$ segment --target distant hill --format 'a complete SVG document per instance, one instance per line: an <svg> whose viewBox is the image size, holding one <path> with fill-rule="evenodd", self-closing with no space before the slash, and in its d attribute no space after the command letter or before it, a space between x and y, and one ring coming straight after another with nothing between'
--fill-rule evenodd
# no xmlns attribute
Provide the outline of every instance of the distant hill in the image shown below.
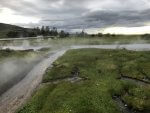
<svg viewBox="0 0 150 113"><path fill-rule="evenodd" d="M0 23L0 38L11 38L24 37L28 37L29 32L31 34L33 34L34 30L33 32L33 29L30 29L17 26L8 24Z"/></svg>
<svg viewBox="0 0 150 113"><path fill-rule="evenodd" d="M0 23L0 38L7 38L8 36L7 35L10 31L19 30L23 30L24 28L13 25L8 24Z"/></svg>

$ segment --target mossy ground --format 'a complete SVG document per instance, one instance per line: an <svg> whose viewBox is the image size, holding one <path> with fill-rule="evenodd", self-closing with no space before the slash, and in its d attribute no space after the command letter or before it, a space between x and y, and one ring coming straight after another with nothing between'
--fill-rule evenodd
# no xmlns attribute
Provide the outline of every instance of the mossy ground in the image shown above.
<svg viewBox="0 0 150 113"><path fill-rule="evenodd" d="M18 113L121 113L121 112L117 104L112 98L115 95L119 95L125 103L127 103L129 107L135 110L138 110L142 112L148 112L150 109L150 86L148 85L144 86L133 83L126 80L121 80L117 78L120 77L120 72L129 76L139 79L143 79L145 77L149 77L150 69L149 70L150 62L150 52L138 52L123 50L113 50L91 49L80 49L78 50L72 50L68 51L65 55L57 60L53 65L54 65L52 69L48 69L43 78L43 83L46 83L60 79L58 80L64 79L62 78L72 77L72 72L75 68L79 68L79 75L81 78L83 77L88 79L81 81L73 83L69 82L65 82L63 81L56 84L50 83L52 84L46 84L39 88L39 89L33 96L25 106L18 111ZM146 74L141 73L141 69Z"/></svg>
<svg viewBox="0 0 150 113"><path fill-rule="evenodd" d="M44 48L38 51L28 50L16 50L18 51L8 49L4 50L0 50L0 61L6 60L12 58L16 58L14 59L19 58L23 58L21 59L26 58L30 58L34 59L39 56L43 56L47 53L49 53L47 52L51 49L47 48Z"/></svg>
<svg viewBox="0 0 150 113"><path fill-rule="evenodd" d="M26 52L28 51L21 51L23 52L19 51L7 50L0 50L0 59L1 59L8 57L12 57L13 56L20 57L18 56L22 57L28 53L30 51Z"/></svg>

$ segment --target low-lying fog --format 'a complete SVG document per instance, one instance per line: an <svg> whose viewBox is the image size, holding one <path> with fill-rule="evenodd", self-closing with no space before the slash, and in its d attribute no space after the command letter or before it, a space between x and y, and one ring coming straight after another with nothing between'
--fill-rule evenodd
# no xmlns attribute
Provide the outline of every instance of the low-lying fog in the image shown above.
<svg viewBox="0 0 150 113"><path fill-rule="evenodd" d="M42 39L36 39L20 40L16 40L0 41L0 49L6 50L4 49L21 50L32 50L36 51L41 49L44 48L50 48L54 50L62 48L74 46L89 45L95 45L99 47L97 48L108 49L114 49L125 48L131 50L149 50L149 43L145 43L147 42L144 40L131 40L131 42L127 41L113 41L111 42L107 40L99 39L88 39L90 38L78 39L74 38L70 39L58 39L54 40L50 39L46 39L40 38Z"/></svg>
<svg viewBox="0 0 150 113"><path fill-rule="evenodd" d="M137 51L146 50L150 50L150 44L142 44L143 42L142 40L140 44L138 39L138 43L135 42L131 44L120 44L120 43L115 41L115 42L108 44L101 40L99 41L96 39L78 39L72 38L74 39L60 39L56 40L48 39L40 39L16 40L0 41L0 49L22 50L31 50L31 49L35 51L39 50L43 48L50 48L51 52L52 50L56 50L68 48L72 49L85 48L93 48L112 49L121 49L125 48L129 50L139 50ZM24 58L8 58L3 61L0 62L0 94L1 94L24 78L33 68L41 59L33 57L28 56Z"/></svg>
<svg viewBox="0 0 150 113"><path fill-rule="evenodd" d="M45 71L52 63L54 61L60 56L64 54L67 50L72 49L87 48L91 48L112 49L124 49L140 51L146 50L150 51L150 44L146 43L145 42L141 40L131 41L130 43L125 41L126 42L114 41L112 42L108 40L108 41L96 39L78 39L72 38L74 39L40 39L16 40L0 41L0 49L25 50L35 50L30 53L35 52L35 51L39 53L39 56L34 57L31 55L26 55L23 58L13 57L4 58L4 60L0 59L0 110L8 111L12 109L13 109L14 106L12 106L15 102L19 102L20 100L20 104L31 92L32 94L33 89L36 88L42 79L42 75L46 72ZM39 52L43 48L50 48L45 52L46 51ZM42 55L44 57L41 57L41 53Z"/></svg>
<svg viewBox="0 0 150 113"><path fill-rule="evenodd" d="M0 95L6 91L11 87L17 83L25 77L31 70L40 60L41 58L29 56L28 57L20 58L8 58L4 60L3 59L0 63Z"/></svg>

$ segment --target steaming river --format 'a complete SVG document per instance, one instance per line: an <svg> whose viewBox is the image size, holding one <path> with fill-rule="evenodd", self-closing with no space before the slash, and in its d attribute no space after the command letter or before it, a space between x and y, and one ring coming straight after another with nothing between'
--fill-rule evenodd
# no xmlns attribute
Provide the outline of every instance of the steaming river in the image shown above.
<svg viewBox="0 0 150 113"><path fill-rule="evenodd" d="M52 66L52 63L65 53L67 51L71 49L89 48L93 48L108 49L121 49L125 48L129 50L140 51L149 51L150 49L150 44L129 44L127 45L86 45L65 47L60 49L54 50L56 51L51 51L48 56L48 57L44 59L39 63L33 66L35 67L31 69L31 70L23 79L8 90L4 93L3 94L0 98L0 113L12 113L25 102L26 99L30 97L32 93L38 86L42 80L42 77L48 67ZM11 46L11 47L9 46L10 49L20 50L20 48L18 48ZM26 50L26 48L21 48L23 51L23 49ZM30 49L35 49L31 47L30 47ZM5 49L4 47L3 49Z"/></svg>
<svg viewBox="0 0 150 113"><path fill-rule="evenodd" d="M81 45L71 46L70 48L74 49L83 48L94 48L109 49L122 49L124 48L129 50L140 51L149 51L150 49L150 44L123 44L121 45L117 44L113 45L113 44L111 45ZM44 48L48 48L52 46L4 46L0 48L3 50L7 49L16 50L30 50L28 49L38 50Z"/></svg>

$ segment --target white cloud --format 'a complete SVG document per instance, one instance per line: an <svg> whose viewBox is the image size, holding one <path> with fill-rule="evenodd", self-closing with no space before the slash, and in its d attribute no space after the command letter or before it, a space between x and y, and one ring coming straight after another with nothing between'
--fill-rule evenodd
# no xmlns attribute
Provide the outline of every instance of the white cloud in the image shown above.
<svg viewBox="0 0 150 113"><path fill-rule="evenodd" d="M32 17L28 17L20 15L15 15L13 11L7 8L5 8L1 11L0 16L0 22L5 23L15 24L22 23L26 24L29 23L37 23L41 20L40 19Z"/></svg>
<svg viewBox="0 0 150 113"><path fill-rule="evenodd" d="M141 34L150 33L150 26L143 26L139 27L129 27L131 28L127 27L113 27L107 28L102 31L104 33L120 34Z"/></svg>

